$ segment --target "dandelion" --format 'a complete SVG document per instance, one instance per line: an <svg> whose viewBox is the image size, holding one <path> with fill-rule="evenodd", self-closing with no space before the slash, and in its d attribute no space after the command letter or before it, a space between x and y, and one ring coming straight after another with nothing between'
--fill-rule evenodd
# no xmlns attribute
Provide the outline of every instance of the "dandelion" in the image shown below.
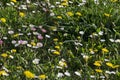
<svg viewBox="0 0 120 80"><path fill-rule="evenodd" d="M8 55L7 53L2 53L1 56L5 58L9 56Z"/></svg>
<svg viewBox="0 0 120 80"><path fill-rule="evenodd" d="M104 72L100 69L95 69L96 72L100 73Z"/></svg>
<svg viewBox="0 0 120 80"><path fill-rule="evenodd" d="M102 48L102 53L108 53L110 51L108 49L104 48Z"/></svg>
<svg viewBox="0 0 120 80"><path fill-rule="evenodd" d="M14 38L19 36L19 34L17 33L13 35Z"/></svg>
<svg viewBox="0 0 120 80"><path fill-rule="evenodd" d="M96 61L95 60L94 65L100 67L101 65L101 61Z"/></svg>
<svg viewBox="0 0 120 80"><path fill-rule="evenodd" d="M21 17L25 17L25 13L21 12L19 12L19 16Z"/></svg>
<svg viewBox="0 0 120 80"><path fill-rule="evenodd" d="M83 16L82 15L80 12L76 12L75 15L79 16Z"/></svg>
<svg viewBox="0 0 120 80"><path fill-rule="evenodd" d="M16 49L12 49L11 51L12 53L16 53Z"/></svg>
<svg viewBox="0 0 120 80"><path fill-rule="evenodd" d="M5 70L1 70L0 72L0 76L8 76L9 75Z"/></svg>
<svg viewBox="0 0 120 80"><path fill-rule="evenodd" d="M4 18L0 18L0 21L4 23L6 22L6 19Z"/></svg>
<svg viewBox="0 0 120 80"><path fill-rule="evenodd" d="M46 77L46 75L44 74L42 74L40 75L39 76L40 79L45 79Z"/></svg>
<svg viewBox="0 0 120 80"><path fill-rule="evenodd" d="M35 74L31 73L33 72L28 71L24 71L24 75L28 78L35 78Z"/></svg>
<svg viewBox="0 0 120 80"><path fill-rule="evenodd" d="M58 51L54 51L53 54L58 55L60 55L60 52Z"/></svg>
<svg viewBox="0 0 120 80"><path fill-rule="evenodd" d="M55 48L59 50L60 48L60 46L55 46Z"/></svg>
<svg viewBox="0 0 120 80"><path fill-rule="evenodd" d="M12 0L10 1L16 3L18 1L14 0Z"/></svg>
<svg viewBox="0 0 120 80"><path fill-rule="evenodd" d="M111 15L107 13L105 13L103 14L107 17L111 17Z"/></svg>
<svg viewBox="0 0 120 80"><path fill-rule="evenodd" d="M113 68L113 64L109 62L107 62L106 65L112 68Z"/></svg>
<svg viewBox="0 0 120 80"><path fill-rule="evenodd" d="M57 42L58 40L58 38L54 38L53 41Z"/></svg>
<svg viewBox="0 0 120 80"><path fill-rule="evenodd" d="M113 68L119 68L120 66L120 65L114 65Z"/></svg>
<svg viewBox="0 0 120 80"><path fill-rule="evenodd" d="M35 42L31 42L32 47L33 46L36 46L36 43Z"/></svg>
<svg viewBox="0 0 120 80"><path fill-rule="evenodd" d="M69 16L73 16L74 15L73 12L67 12L68 17Z"/></svg>
<svg viewBox="0 0 120 80"><path fill-rule="evenodd" d="M62 19L62 16L57 16L58 19Z"/></svg>

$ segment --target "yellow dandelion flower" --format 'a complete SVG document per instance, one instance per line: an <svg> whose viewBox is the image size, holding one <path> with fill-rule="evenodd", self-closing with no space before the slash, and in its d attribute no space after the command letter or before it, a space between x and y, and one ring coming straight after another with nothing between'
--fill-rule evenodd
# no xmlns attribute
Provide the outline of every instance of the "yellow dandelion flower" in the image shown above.
<svg viewBox="0 0 120 80"><path fill-rule="evenodd" d="M8 73L6 71L2 70L0 72L0 77L2 74L2 76L6 75L7 77Z"/></svg>
<svg viewBox="0 0 120 80"><path fill-rule="evenodd" d="M68 6L68 3L66 2L62 2L61 5L64 6Z"/></svg>
<svg viewBox="0 0 120 80"><path fill-rule="evenodd" d="M64 61L59 61L59 66L63 67L67 67L67 63Z"/></svg>
<svg viewBox="0 0 120 80"><path fill-rule="evenodd" d="M55 48L59 50L60 48L60 46L55 46Z"/></svg>
<svg viewBox="0 0 120 80"><path fill-rule="evenodd" d="M14 37L18 37L20 35L17 33L12 36Z"/></svg>
<svg viewBox="0 0 120 80"><path fill-rule="evenodd" d="M74 13L79 16L81 16L83 15L79 12Z"/></svg>
<svg viewBox="0 0 120 80"><path fill-rule="evenodd" d="M100 69L95 69L96 72L100 73L104 72Z"/></svg>
<svg viewBox="0 0 120 80"><path fill-rule="evenodd" d="M2 53L1 56L5 58L9 56L8 55L7 53Z"/></svg>
<svg viewBox="0 0 120 80"><path fill-rule="evenodd" d="M58 40L58 38L54 38L53 41L57 42Z"/></svg>
<svg viewBox="0 0 120 80"><path fill-rule="evenodd" d="M62 19L62 16L57 16L58 19Z"/></svg>
<svg viewBox="0 0 120 80"><path fill-rule="evenodd" d="M68 17L69 16L73 16L74 15L73 12L67 12Z"/></svg>
<svg viewBox="0 0 120 80"><path fill-rule="evenodd" d="M25 13L21 12L19 12L19 16L21 17L25 17Z"/></svg>
<svg viewBox="0 0 120 80"><path fill-rule="evenodd" d="M33 72L28 71L24 71L24 75L28 78L35 78L35 74L31 73Z"/></svg>
<svg viewBox="0 0 120 80"><path fill-rule="evenodd" d="M40 79L45 79L46 77L46 75L44 74L40 75L39 76Z"/></svg>
<svg viewBox="0 0 120 80"><path fill-rule="evenodd" d="M113 68L113 64L109 62L107 62L106 65L112 68Z"/></svg>
<svg viewBox="0 0 120 80"><path fill-rule="evenodd" d="M108 53L110 51L108 49L104 48L102 48L102 52L104 53Z"/></svg>
<svg viewBox="0 0 120 80"><path fill-rule="evenodd" d="M0 18L0 21L4 23L6 22L6 19L4 18Z"/></svg>
<svg viewBox="0 0 120 80"><path fill-rule="evenodd" d="M59 45L62 45L63 43L64 42L59 42Z"/></svg>
<svg viewBox="0 0 120 80"><path fill-rule="evenodd" d="M16 3L18 1L14 0L12 0L10 1Z"/></svg>
<svg viewBox="0 0 120 80"><path fill-rule="evenodd" d="M58 55L60 55L60 52L58 51L54 51L53 54Z"/></svg>
<svg viewBox="0 0 120 80"><path fill-rule="evenodd" d="M31 42L32 47L33 46L36 46L36 43L35 42Z"/></svg>
<svg viewBox="0 0 120 80"><path fill-rule="evenodd" d="M12 53L16 53L16 49L12 49L11 51Z"/></svg>
<svg viewBox="0 0 120 80"><path fill-rule="evenodd" d="M107 13L105 13L103 14L107 17L111 17L111 15Z"/></svg>
<svg viewBox="0 0 120 80"><path fill-rule="evenodd" d="M94 65L100 67L101 65L101 61L96 61L95 60Z"/></svg>

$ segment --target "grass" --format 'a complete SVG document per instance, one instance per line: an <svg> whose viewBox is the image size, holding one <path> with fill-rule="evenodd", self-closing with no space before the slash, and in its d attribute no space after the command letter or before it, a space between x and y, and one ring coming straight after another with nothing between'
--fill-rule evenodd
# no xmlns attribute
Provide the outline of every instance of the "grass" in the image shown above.
<svg viewBox="0 0 120 80"><path fill-rule="evenodd" d="M46 0L32 0L29 2L23 1L9 0L0 1L0 80L14 80L12 79L21 80L119 80L120 76L120 22L120 12L119 8L120 0L99 0L98 4L93 1L95 0L88 0L84 3L80 0L70 0L72 1L64 0L50 0L50 2Z"/></svg>

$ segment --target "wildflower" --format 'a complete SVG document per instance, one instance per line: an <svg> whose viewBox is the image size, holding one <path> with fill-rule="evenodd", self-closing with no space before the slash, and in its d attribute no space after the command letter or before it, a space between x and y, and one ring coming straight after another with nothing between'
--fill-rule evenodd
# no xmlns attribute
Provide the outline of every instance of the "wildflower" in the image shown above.
<svg viewBox="0 0 120 80"><path fill-rule="evenodd" d="M6 19L4 18L0 18L0 21L4 23L6 22Z"/></svg>
<svg viewBox="0 0 120 80"><path fill-rule="evenodd" d="M62 19L62 16L57 16L58 19Z"/></svg>
<svg viewBox="0 0 120 80"><path fill-rule="evenodd" d="M28 78L34 78L35 76L36 75L29 71L24 71L24 75Z"/></svg>
<svg viewBox="0 0 120 80"><path fill-rule="evenodd" d="M34 59L33 62L32 60L33 64L39 64L40 59L36 59L38 58Z"/></svg>
<svg viewBox="0 0 120 80"><path fill-rule="evenodd" d="M64 59L63 59L59 61L59 66L63 67L67 67L67 64Z"/></svg>
<svg viewBox="0 0 120 80"><path fill-rule="evenodd" d="M35 42L31 42L32 47L33 46L36 46L36 43Z"/></svg>
<svg viewBox="0 0 120 80"><path fill-rule="evenodd" d="M0 45L4 44L3 43L2 39L1 41L0 39Z"/></svg>
<svg viewBox="0 0 120 80"><path fill-rule="evenodd" d="M96 61L95 60L94 65L100 67L101 65L101 61Z"/></svg>
<svg viewBox="0 0 120 80"><path fill-rule="evenodd" d="M21 12L19 12L19 16L21 17L25 17L25 13Z"/></svg>
<svg viewBox="0 0 120 80"><path fill-rule="evenodd" d="M120 67L120 65L114 65L113 68L116 68Z"/></svg>
<svg viewBox="0 0 120 80"><path fill-rule="evenodd" d="M59 50L60 48L60 46L55 46L55 48Z"/></svg>
<svg viewBox="0 0 120 80"><path fill-rule="evenodd" d="M12 49L11 51L12 53L16 53L16 49Z"/></svg>
<svg viewBox="0 0 120 80"><path fill-rule="evenodd" d="M42 41L43 37L42 35L38 35L37 37L40 41L41 39Z"/></svg>
<svg viewBox="0 0 120 80"><path fill-rule="evenodd" d="M73 16L74 14L71 12L67 12L68 17L69 16Z"/></svg>
<svg viewBox="0 0 120 80"><path fill-rule="evenodd" d="M40 75L39 76L40 79L45 79L46 77L46 75L44 74Z"/></svg>
<svg viewBox="0 0 120 80"><path fill-rule="evenodd" d="M41 27L41 31L44 33L48 32L46 31L48 30L46 30L42 28Z"/></svg>
<svg viewBox="0 0 120 80"><path fill-rule="evenodd" d="M62 45L63 43L64 42L59 42L59 45Z"/></svg>
<svg viewBox="0 0 120 80"><path fill-rule="evenodd" d="M56 41L54 42L58 41L58 38L54 38L53 41Z"/></svg>
<svg viewBox="0 0 120 80"><path fill-rule="evenodd" d="M108 49L104 48L102 48L102 52L104 53L108 53L110 51Z"/></svg>
<svg viewBox="0 0 120 80"><path fill-rule="evenodd" d="M113 68L113 64L109 62L107 62L106 65L112 68Z"/></svg>
<svg viewBox="0 0 120 80"><path fill-rule="evenodd" d="M100 69L95 69L96 72L102 73L103 71Z"/></svg>
<svg viewBox="0 0 120 80"><path fill-rule="evenodd" d="M111 15L107 13L105 13L103 14L107 17L111 17Z"/></svg>
<svg viewBox="0 0 120 80"><path fill-rule="evenodd" d="M10 1L16 3L18 1L14 0L12 0Z"/></svg>
<svg viewBox="0 0 120 80"><path fill-rule="evenodd" d="M85 55L83 55L84 60L87 62L89 58L89 56Z"/></svg>
<svg viewBox="0 0 120 80"><path fill-rule="evenodd" d="M59 78L64 76L64 74L59 72L57 75L58 79Z"/></svg>
<svg viewBox="0 0 120 80"><path fill-rule="evenodd" d="M111 0L111 2L117 2L119 0Z"/></svg>
<svg viewBox="0 0 120 80"><path fill-rule="evenodd" d="M2 53L1 56L5 58L9 55L6 53Z"/></svg>
<svg viewBox="0 0 120 80"><path fill-rule="evenodd" d="M80 72L76 71L75 70L75 74L78 76L81 76Z"/></svg>
<svg viewBox="0 0 120 80"><path fill-rule="evenodd" d="M53 54L58 55L60 55L60 52L58 51L54 51Z"/></svg>
<svg viewBox="0 0 120 80"><path fill-rule="evenodd" d="M5 70L1 70L0 72L0 76L3 75L4 76L8 76L9 75Z"/></svg>
<svg viewBox="0 0 120 80"><path fill-rule="evenodd" d="M14 34L14 31L10 30L9 32L8 30L8 34Z"/></svg>
<svg viewBox="0 0 120 80"><path fill-rule="evenodd" d="M18 32L17 34L14 34L13 37L18 37L19 36Z"/></svg>
<svg viewBox="0 0 120 80"><path fill-rule="evenodd" d="M71 76L69 72L67 70L64 74L67 76Z"/></svg>
<svg viewBox="0 0 120 80"><path fill-rule="evenodd" d="M43 44L40 42L39 42L35 45L38 47L43 47Z"/></svg>
<svg viewBox="0 0 120 80"><path fill-rule="evenodd" d="M78 16L82 16L83 15L79 12L74 13Z"/></svg>

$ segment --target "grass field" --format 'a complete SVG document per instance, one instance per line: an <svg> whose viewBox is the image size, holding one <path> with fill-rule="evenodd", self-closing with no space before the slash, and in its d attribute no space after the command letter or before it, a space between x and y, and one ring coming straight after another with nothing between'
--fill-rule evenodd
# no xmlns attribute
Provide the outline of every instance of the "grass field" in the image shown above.
<svg viewBox="0 0 120 80"><path fill-rule="evenodd" d="M29 0L0 0L0 80L119 80L120 78L120 0Z"/></svg>

